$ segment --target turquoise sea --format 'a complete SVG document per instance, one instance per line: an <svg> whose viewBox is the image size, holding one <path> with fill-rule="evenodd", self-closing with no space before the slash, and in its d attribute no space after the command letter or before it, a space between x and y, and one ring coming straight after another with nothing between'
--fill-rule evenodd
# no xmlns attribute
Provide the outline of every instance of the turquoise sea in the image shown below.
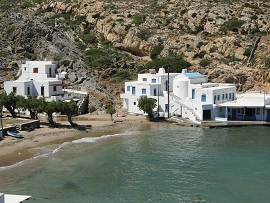
<svg viewBox="0 0 270 203"><path fill-rule="evenodd" d="M247 127L231 128L209 129L182 127L170 124L155 125L144 131L131 130L121 134L107 135L100 137L88 137L65 143L59 146L55 145L37 149L40 155L12 166L0 168L0 192L15 194L30 195L33 197L26 203L38 202L63 203L80 203L99 202L103 203L140 202L203 202L226 203L257 203L270 202L270 127Z"/></svg>

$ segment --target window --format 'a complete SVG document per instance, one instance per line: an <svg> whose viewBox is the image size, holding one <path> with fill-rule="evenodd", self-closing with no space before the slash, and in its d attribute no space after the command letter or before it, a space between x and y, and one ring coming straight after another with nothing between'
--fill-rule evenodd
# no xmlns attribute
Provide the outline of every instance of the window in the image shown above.
<svg viewBox="0 0 270 203"><path fill-rule="evenodd" d="M226 92L226 97L225 97L227 101L228 97L228 94Z"/></svg>
<svg viewBox="0 0 270 203"><path fill-rule="evenodd" d="M234 93L232 93L232 100L234 100Z"/></svg>
<svg viewBox="0 0 270 203"><path fill-rule="evenodd" d="M202 95L201 96L201 100L202 102L206 102L206 95L204 94Z"/></svg>
<svg viewBox="0 0 270 203"><path fill-rule="evenodd" d="M146 89L144 87L142 90L142 94L146 94Z"/></svg>
<svg viewBox="0 0 270 203"><path fill-rule="evenodd" d="M133 106L136 106L136 102L132 103L135 105Z"/></svg>
<svg viewBox="0 0 270 203"><path fill-rule="evenodd" d="M256 111L257 115L260 115L260 108L255 109L258 111Z"/></svg>
<svg viewBox="0 0 270 203"><path fill-rule="evenodd" d="M220 99L220 95L218 95L217 98L218 102Z"/></svg>
<svg viewBox="0 0 270 203"><path fill-rule="evenodd" d="M24 71L26 71L26 67L25 66Z"/></svg>
<svg viewBox="0 0 270 203"><path fill-rule="evenodd" d="M130 92L130 86L127 86L127 92Z"/></svg>
<svg viewBox="0 0 270 203"><path fill-rule="evenodd" d="M53 90L54 92L57 91L57 86L53 86Z"/></svg>
<svg viewBox="0 0 270 203"><path fill-rule="evenodd" d="M216 95L214 95L214 104L216 104Z"/></svg>
<svg viewBox="0 0 270 203"><path fill-rule="evenodd" d="M17 87L12 87L12 92L16 94L17 92Z"/></svg>
<svg viewBox="0 0 270 203"><path fill-rule="evenodd" d="M165 91L168 91L168 81L166 79L165 84Z"/></svg>
<svg viewBox="0 0 270 203"><path fill-rule="evenodd" d="M152 83L156 83L156 79L153 78L152 81Z"/></svg>
<svg viewBox="0 0 270 203"><path fill-rule="evenodd" d="M147 78L144 78L141 80L146 81L147 81Z"/></svg>
<svg viewBox="0 0 270 203"><path fill-rule="evenodd" d="M192 99L195 99L195 89L192 89Z"/></svg>
<svg viewBox="0 0 270 203"><path fill-rule="evenodd" d="M229 93L229 98L231 101L231 93Z"/></svg>
<svg viewBox="0 0 270 203"><path fill-rule="evenodd" d="M224 100L225 95L223 93L222 96L222 100Z"/></svg>
<svg viewBox="0 0 270 203"><path fill-rule="evenodd" d="M33 73L38 73L38 68L36 67L37 68L33 68Z"/></svg>

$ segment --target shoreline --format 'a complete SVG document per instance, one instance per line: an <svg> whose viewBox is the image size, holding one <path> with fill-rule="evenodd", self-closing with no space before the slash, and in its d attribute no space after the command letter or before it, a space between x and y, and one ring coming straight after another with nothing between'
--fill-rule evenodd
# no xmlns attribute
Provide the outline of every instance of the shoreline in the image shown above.
<svg viewBox="0 0 270 203"><path fill-rule="evenodd" d="M65 142L68 142L86 137L100 137L107 134L113 134L122 133L130 129L139 129L146 128L151 124L147 121L145 116L137 116L129 115L125 117L114 117L115 122L112 122L109 117L109 115L93 115L87 114L74 117L73 121L79 125L77 129L71 127L67 121L57 121L61 127L59 128L50 128L46 125L42 125L38 128L30 132L24 131L19 132L24 135L24 138L14 138L10 136L5 137L4 140L0 141L0 167L5 167L10 166L35 156L34 149L52 145L59 145Z"/></svg>

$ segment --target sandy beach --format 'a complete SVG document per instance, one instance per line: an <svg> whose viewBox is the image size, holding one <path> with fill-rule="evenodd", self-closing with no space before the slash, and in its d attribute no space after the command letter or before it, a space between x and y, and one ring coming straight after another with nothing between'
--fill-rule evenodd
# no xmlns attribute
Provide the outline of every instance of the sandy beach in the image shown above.
<svg viewBox="0 0 270 203"><path fill-rule="evenodd" d="M9 136L5 137L4 140L0 141L0 167L11 165L34 156L35 154L32 149L55 144L61 144L65 142L74 140L79 139L85 137L94 137L101 136L107 134L111 134L120 133L125 131L131 128L136 128L149 125L147 121L145 116L138 116L128 115L124 117L118 117L114 116L114 122L110 120L110 116L108 114L98 115L85 114L73 118L73 121L79 125L78 128L72 128L67 121L57 121L60 127L56 128L52 128L48 127L47 123L41 124L41 127L29 132L25 131L21 131L19 132L25 136L22 139Z"/></svg>

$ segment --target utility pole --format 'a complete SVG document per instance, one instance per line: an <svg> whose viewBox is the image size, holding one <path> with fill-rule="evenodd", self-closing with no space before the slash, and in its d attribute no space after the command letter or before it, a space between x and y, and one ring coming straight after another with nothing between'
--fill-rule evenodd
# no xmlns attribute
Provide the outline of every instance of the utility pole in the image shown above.
<svg viewBox="0 0 270 203"><path fill-rule="evenodd" d="M169 101L170 103L169 99L169 66L167 69L168 74L168 78L167 82L168 80L167 84L167 88L168 100L168 120L170 116L169 117L170 109L169 111L170 105Z"/></svg>

